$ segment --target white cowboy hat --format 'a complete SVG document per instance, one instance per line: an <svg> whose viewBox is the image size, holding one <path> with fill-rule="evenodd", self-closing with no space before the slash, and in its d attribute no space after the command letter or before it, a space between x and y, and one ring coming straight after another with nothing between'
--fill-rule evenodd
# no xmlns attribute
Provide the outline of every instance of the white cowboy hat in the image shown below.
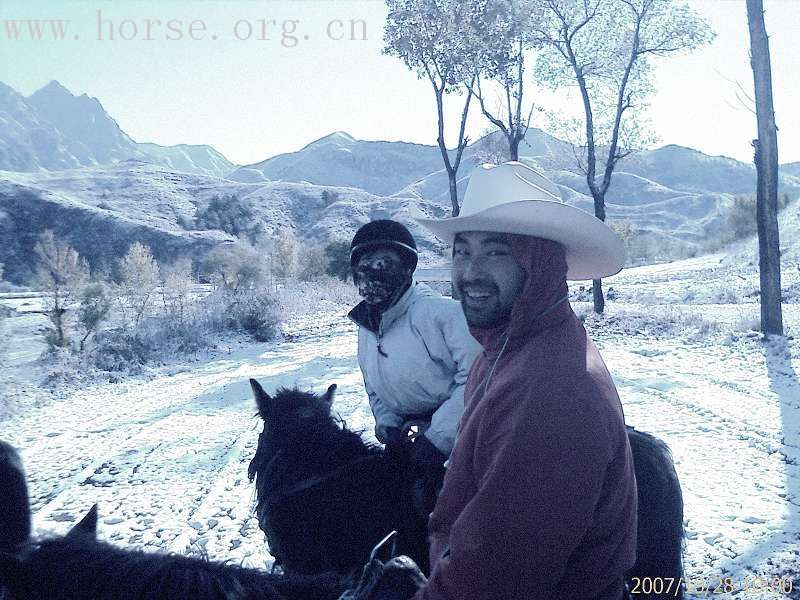
<svg viewBox="0 0 800 600"><path fill-rule="evenodd" d="M561 243L565 248L568 267L567 278L573 280L596 279L616 274L622 269L625 258L624 244L617 234L598 218L578 208L565 204L561 199L558 187L536 170L518 162L507 162L499 165L485 164L475 169L470 177L459 216L445 219L415 218L436 236L452 245L456 233L467 231L487 231L520 234L552 240Z"/></svg>

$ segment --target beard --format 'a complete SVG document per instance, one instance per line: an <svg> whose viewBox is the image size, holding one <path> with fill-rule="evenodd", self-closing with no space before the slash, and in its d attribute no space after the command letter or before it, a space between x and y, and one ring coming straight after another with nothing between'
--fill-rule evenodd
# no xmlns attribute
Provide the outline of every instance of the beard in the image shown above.
<svg viewBox="0 0 800 600"><path fill-rule="evenodd" d="M464 316L469 326L482 329L492 329L507 323L510 319L513 306L513 302L503 301L498 287L493 283L486 281L476 282L472 281L466 284L457 280L456 287ZM469 292L478 293L478 297L474 297Z"/></svg>
<svg viewBox="0 0 800 600"><path fill-rule="evenodd" d="M374 268L366 265L354 269L353 278L360 296L370 305L381 305L390 302L410 279L409 274L401 267L388 266L383 268Z"/></svg>
<svg viewBox="0 0 800 600"><path fill-rule="evenodd" d="M481 329L493 329L508 322L510 319L512 307L503 307L497 302L484 306L474 306L467 300L463 298L461 300L462 311L469 326Z"/></svg>

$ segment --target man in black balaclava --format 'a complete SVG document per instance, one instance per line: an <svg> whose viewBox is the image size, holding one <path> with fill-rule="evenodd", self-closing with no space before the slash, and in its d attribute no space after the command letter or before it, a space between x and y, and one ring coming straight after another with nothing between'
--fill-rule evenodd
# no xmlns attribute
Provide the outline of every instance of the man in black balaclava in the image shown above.
<svg viewBox="0 0 800 600"><path fill-rule="evenodd" d="M472 362L480 348L470 334L460 305L453 300L440 297L426 286L413 283L412 276L417 264L416 242L406 227L393 220L378 220L366 224L355 234L351 246L351 265L354 283L363 299L348 315L359 327L358 357L370 403L376 422L376 438L401 457L407 454L413 477L412 491L416 510L425 518L432 509L444 472L443 464L452 449L459 420L463 411L463 387ZM418 425L423 433L410 442L406 432L413 425Z"/></svg>

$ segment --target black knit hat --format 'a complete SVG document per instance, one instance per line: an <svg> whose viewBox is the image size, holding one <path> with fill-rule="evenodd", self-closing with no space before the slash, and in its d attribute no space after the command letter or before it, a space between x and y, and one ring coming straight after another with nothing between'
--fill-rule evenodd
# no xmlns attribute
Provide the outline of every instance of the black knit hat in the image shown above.
<svg viewBox="0 0 800 600"><path fill-rule="evenodd" d="M396 221L384 219L370 222L362 226L356 233L351 243L350 258L351 266L355 265L365 250L378 246L387 246L399 250L404 261L412 270L416 268L418 256L416 243L408 228Z"/></svg>

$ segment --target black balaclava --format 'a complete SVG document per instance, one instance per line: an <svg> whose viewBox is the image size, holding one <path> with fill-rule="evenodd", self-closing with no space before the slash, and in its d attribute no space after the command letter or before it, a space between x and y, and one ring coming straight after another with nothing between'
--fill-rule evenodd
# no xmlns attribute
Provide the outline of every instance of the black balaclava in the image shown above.
<svg viewBox="0 0 800 600"><path fill-rule="evenodd" d="M384 249L380 245L373 250L364 252L353 268L353 280L365 302L381 313L394 304L410 285L412 280L413 268L409 264L402 252L398 252L401 261L388 260L374 256L377 250Z"/></svg>

